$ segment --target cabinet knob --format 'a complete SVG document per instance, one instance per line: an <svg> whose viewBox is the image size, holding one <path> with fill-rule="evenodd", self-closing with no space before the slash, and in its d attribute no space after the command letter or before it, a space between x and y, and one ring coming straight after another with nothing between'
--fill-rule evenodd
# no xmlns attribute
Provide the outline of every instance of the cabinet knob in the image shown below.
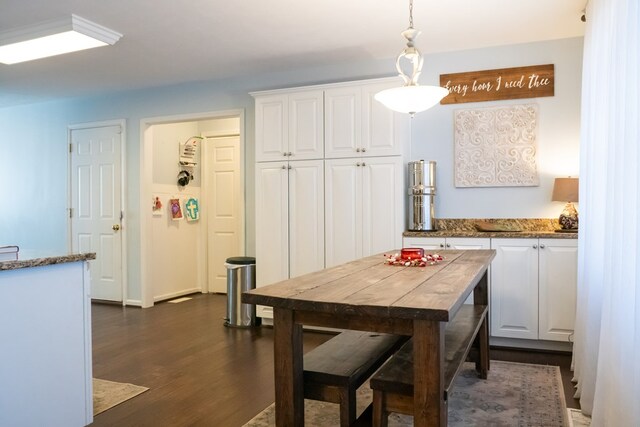
<svg viewBox="0 0 640 427"><path fill-rule="evenodd" d="M440 249L441 248L444 248L444 244L439 244Z"/></svg>
<svg viewBox="0 0 640 427"><path fill-rule="evenodd" d="M284 170L286 170L287 166L286 168L286 165L283 165L282 168Z"/></svg>
<svg viewBox="0 0 640 427"><path fill-rule="evenodd" d="M361 151L360 148L356 148L356 152L360 152Z"/></svg>
<svg viewBox="0 0 640 427"><path fill-rule="evenodd" d="M446 246L448 248L452 247L451 246L451 244L447 243Z"/></svg>
<svg viewBox="0 0 640 427"><path fill-rule="evenodd" d="M367 165L366 164L364 161L362 164L363 167Z"/></svg>
<svg viewBox="0 0 640 427"><path fill-rule="evenodd" d="M538 247L537 243L536 245L535 243L533 246L534 249L537 249Z"/></svg>
<svg viewBox="0 0 640 427"><path fill-rule="evenodd" d="M286 152L284 152L283 155L285 157L287 157L288 153Z"/></svg>
<svg viewBox="0 0 640 427"><path fill-rule="evenodd" d="M289 157L293 155L293 153L292 152L288 152L288 155Z"/></svg>
<svg viewBox="0 0 640 427"><path fill-rule="evenodd" d="M546 248L545 247L545 245L544 244L540 244L539 248L540 247L542 249Z"/></svg>
<svg viewBox="0 0 640 427"><path fill-rule="evenodd" d="M288 169L291 170L292 168L292 166L290 165L288 165Z"/></svg>
<svg viewBox="0 0 640 427"><path fill-rule="evenodd" d="M361 150L362 152L366 152L366 148L362 148Z"/></svg>
<svg viewBox="0 0 640 427"><path fill-rule="evenodd" d="M360 167L361 165L358 161L356 164L357 167Z"/></svg>

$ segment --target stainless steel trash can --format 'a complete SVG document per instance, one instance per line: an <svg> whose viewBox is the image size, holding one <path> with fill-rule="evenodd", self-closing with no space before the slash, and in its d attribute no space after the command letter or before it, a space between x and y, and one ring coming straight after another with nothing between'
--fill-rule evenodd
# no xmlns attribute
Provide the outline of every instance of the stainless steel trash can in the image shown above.
<svg viewBox="0 0 640 427"><path fill-rule="evenodd" d="M241 293L255 288L256 284L255 275L255 258L251 257L231 257L226 260L225 266L227 270L227 315L225 321L225 326L236 327L249 327L257 325L256 312L255 304L241 304Z"/></svg>

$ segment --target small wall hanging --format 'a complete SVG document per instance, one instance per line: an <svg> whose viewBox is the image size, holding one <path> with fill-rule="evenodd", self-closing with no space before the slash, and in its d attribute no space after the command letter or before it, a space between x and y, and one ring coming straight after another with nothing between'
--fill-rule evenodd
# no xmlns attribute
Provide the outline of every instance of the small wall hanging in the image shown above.
<svg viewBox="0 0 640 427"><path fill-rule="evenodd" d="M194 136L189 138L186 142L179 144L179 164L183 166L196 166L197 164L196 160L199 146L203 138L198 136Z"/></svg>
<svg viewBox="0 0 640 427"><path fill-rule="evenodd" d="M152 206L152 212L153 216L159 216L157 217L163 216L163 208L162 210L163 205L158 195L153 197Z"/></svg>
<svg viewBox="0 0 640 427"><path fill-rule="evenodd" d="M192 221L197 221L199 218L199 202L197 198L189 198L185 200L185 214L187 221L191 222Z"/></svg>
<svg viewBox="0 0 640 427"><path fill-rule="evenodd" d="M190 182L194 178L192 173L186 170L183 170L179 172L177 179L177 184L182 187L187 186Z"/></svg>
<svg viewBox="0 0 640 427"><path fill-rule="evenodd" d="M183 216L180 204L180 200L176 198L169 200L169 205L171 213L172 219L175 220L179 220L183 218Z"/></svg>
<svg viewBox="0 0 640 427"><path fill-rule="evenodd" d="M539 183L536 162L537 104L527 104L471 110L455 110L455 137L454 148L455 187L537 186Z"/></svg>

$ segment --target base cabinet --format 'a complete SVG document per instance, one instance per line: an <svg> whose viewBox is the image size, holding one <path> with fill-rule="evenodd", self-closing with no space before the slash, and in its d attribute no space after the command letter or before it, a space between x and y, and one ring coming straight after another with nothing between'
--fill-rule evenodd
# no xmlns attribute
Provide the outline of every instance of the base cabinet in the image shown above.
<svg viewBox="0 0 640 427"><path fill-rule="evenodd" d="M472 238L450 237L405 237L403 240L403 247L416 247L431 251L441 249L461 250L478 249L491 249L491 239L487 238Z"/></svg>
<svg viewBox="0 0 640 427"><path fill-rule="evenodd" d="M568 343L573 332L575 315L577 276L577 241L572 239L491 239L491 247L497 251L491 269L491 335L497 337L537 340L564 341Z"/></svg>

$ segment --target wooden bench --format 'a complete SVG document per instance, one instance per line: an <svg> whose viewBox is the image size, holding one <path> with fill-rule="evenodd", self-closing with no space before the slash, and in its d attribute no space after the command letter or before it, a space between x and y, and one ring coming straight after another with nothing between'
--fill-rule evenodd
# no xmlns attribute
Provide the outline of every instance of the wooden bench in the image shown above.
<svg viewBox="0 0 640 427"><path fill-rule="evenodd" d="M407 341L408 337L379 333L355 331L344 331L316 348L304 356L303 364L304 398L340 404L340 425L344 427L352 425L356 420L356 390L396 351Z"/></svg>
<svg viewBox="0 0 640 427"><path fill-rule="evenodd" d="M486 379L489 368L489 357L487 315L487 306L483 305L465 305L461 307L453 320L445 327L444 400L446 409L447 397L456 376L473 347L473 355L480 378ZM414 411L413 398L414 394L413 357L413 342L409 341L371 378L370 385L373 390L373 427L386 427L389 413L394 412L412 415Z"/></svg>

